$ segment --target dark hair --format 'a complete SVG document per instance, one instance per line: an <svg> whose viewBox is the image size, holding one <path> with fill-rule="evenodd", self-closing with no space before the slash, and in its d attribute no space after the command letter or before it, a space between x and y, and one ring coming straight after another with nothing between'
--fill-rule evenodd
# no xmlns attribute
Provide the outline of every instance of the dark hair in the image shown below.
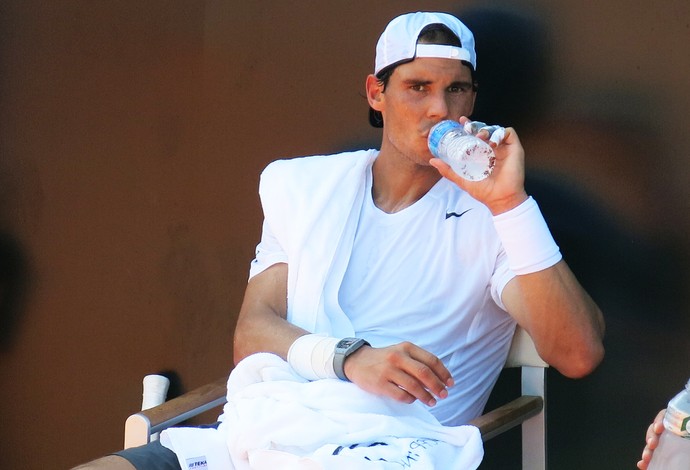
<svg viewBox="0 0 690 470"><path fill-rule="evenodd" d="M417 43L426 44L447 45L451 46L462 47L461 41L453 31L444 24L435 23L430 24L423 28L418 37ZM404 63L410 62L415 59L413 58L397 62L386 67L377 73L376 76L384 91L393 72L398 66ZM380 112L369 107L369 122L374 127L383 128L383 118ZM470 68L474 90L476 91L477 87L477 83L475 79L475 72L472 66L469 62L461 61Z"/></svg>

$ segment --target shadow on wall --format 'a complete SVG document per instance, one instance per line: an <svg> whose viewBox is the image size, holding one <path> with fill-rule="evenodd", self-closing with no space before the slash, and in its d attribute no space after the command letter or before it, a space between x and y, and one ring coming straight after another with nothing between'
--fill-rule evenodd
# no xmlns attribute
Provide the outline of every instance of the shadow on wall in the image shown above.
<svg viewBox="0 0 690 470"><path fill-rule="evenodd" d="M10 350L13 344L17 330L22 319L24 302L28 279L28 271L26 257L22 248L16 240L7 233L0 232L0 352L5 352Z"/></svg>
<svg viewBox="0 0 690 470"><path fill-rule="evenodd" d="M608 149L619 149L617 154L605 154L623 163L630 157L630 136L637 142L645 123L611 122L604 118L583 122L576 116L549 118L549 35L540 18L520 11L484 9L458 11L459 16L475 34L477 47L479 92L474 119L516 127L527 150L545 151L539 144L547 135L550 165L548 170L538 167L528 168L527 189L539 203L556 240L575 274L602 309L607 320L606 359L595 373L583 380L568 380L553 369L549 370L547 385L548 408L547 415L549 466L562 470L587 468L612 470L633 468L641 453L646 428L660 407L681 388L690 372L687 367L685 350L668 348L669 340L688 327L683 295L688 277L685 247L667 238L661 226L655 234L629 223L610 205L602 204L610 188L602 187L599 192L589 191L566 171L558 171L558 164L573 159L585 166L589 160L572 145L574 127ZM487 443L483 470L520 468L514 458L520 451L519 430ZM517 378L509 373L498 384L488 406L494 406L518 391ZM624 181L619 187L631 192L636 190L635 182Z"/></svg>

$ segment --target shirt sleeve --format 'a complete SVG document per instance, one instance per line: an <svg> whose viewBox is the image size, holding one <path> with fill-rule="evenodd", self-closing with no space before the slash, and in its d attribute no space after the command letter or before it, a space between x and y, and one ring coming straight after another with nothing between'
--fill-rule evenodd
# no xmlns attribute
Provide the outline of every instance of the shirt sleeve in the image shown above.
<svg viewBox="0 0 690 470"><path fill-rule="evenodd" d="M269 225L264 219L262 230L262 234L260 242L257 246L254 260L251 263L250 268L249 279L259 274L271 266L278 263L287 263L288 258L282 247L271 230Z"/></svg>
<svg viewBox="0 0 690 470"><path fill-rule="evenodd" d="M502 300L502 294L503 290L509 281L517 275L509 268L507 256L502 247L497 257L496 267L491 279L491 294L494 301L501 309L506 310L506 308Z"/></svg>

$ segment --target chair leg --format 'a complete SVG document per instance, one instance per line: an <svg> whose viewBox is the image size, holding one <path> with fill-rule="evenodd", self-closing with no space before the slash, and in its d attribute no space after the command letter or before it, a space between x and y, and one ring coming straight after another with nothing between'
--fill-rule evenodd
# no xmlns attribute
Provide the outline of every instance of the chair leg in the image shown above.
<svg viewBox="0 0 690 470"><path fill-rule="evenodd" d="M539 414L523 422L522 427L522 454L523 470L546 470L545 426L545 414L543 410Z"/></svg>
<svg viewBox="0 0 690 470"><path fill-rule="evenodd" d="M543 409L539 414L523 422L522 427L522 466L523 470L546 470L547 466L546 455L546 423L545 368L539 367L522 366L522 395L534 395L541 396L544 400Z"/></svg>

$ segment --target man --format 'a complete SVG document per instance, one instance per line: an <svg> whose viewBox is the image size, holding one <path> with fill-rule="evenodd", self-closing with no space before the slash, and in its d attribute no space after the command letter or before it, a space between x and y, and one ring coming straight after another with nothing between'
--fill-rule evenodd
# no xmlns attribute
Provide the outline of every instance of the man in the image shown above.
<svg viewBox="0 0 690 470"><path fill-rule="evenodd" d="M365 80L372 124L383 128L381 149L273 162L263 173L260 190L265 221L235 333L234 356L236 363L258 352L270 352L288 361L294 370L308 380L335 378L350 381L366 391L405 403L424 402L442 424L459 425L479 415L505 360L516 322L529 331L542 358L568 377L581 377L591 372L602 359L604 323L600 311L574 278L561 256L537 206L524 190L524 152L514 129L508 127L500 144L492 143L497 158L493 173L483 181L469 182L459 177L442 161L432 157L427 147L428 130L440 120L451 119L465 123L472 113L477 89L474 77L476 58L472 34L458 19L443 13L415 13L400 16L389 23L377 45L375 72ZM132 468L120 457L108 457L112 468ZM140 468L176 468L145 466L127 452L120 454ZM481 130L478 136L489 139L488 130Z"/></svg>

